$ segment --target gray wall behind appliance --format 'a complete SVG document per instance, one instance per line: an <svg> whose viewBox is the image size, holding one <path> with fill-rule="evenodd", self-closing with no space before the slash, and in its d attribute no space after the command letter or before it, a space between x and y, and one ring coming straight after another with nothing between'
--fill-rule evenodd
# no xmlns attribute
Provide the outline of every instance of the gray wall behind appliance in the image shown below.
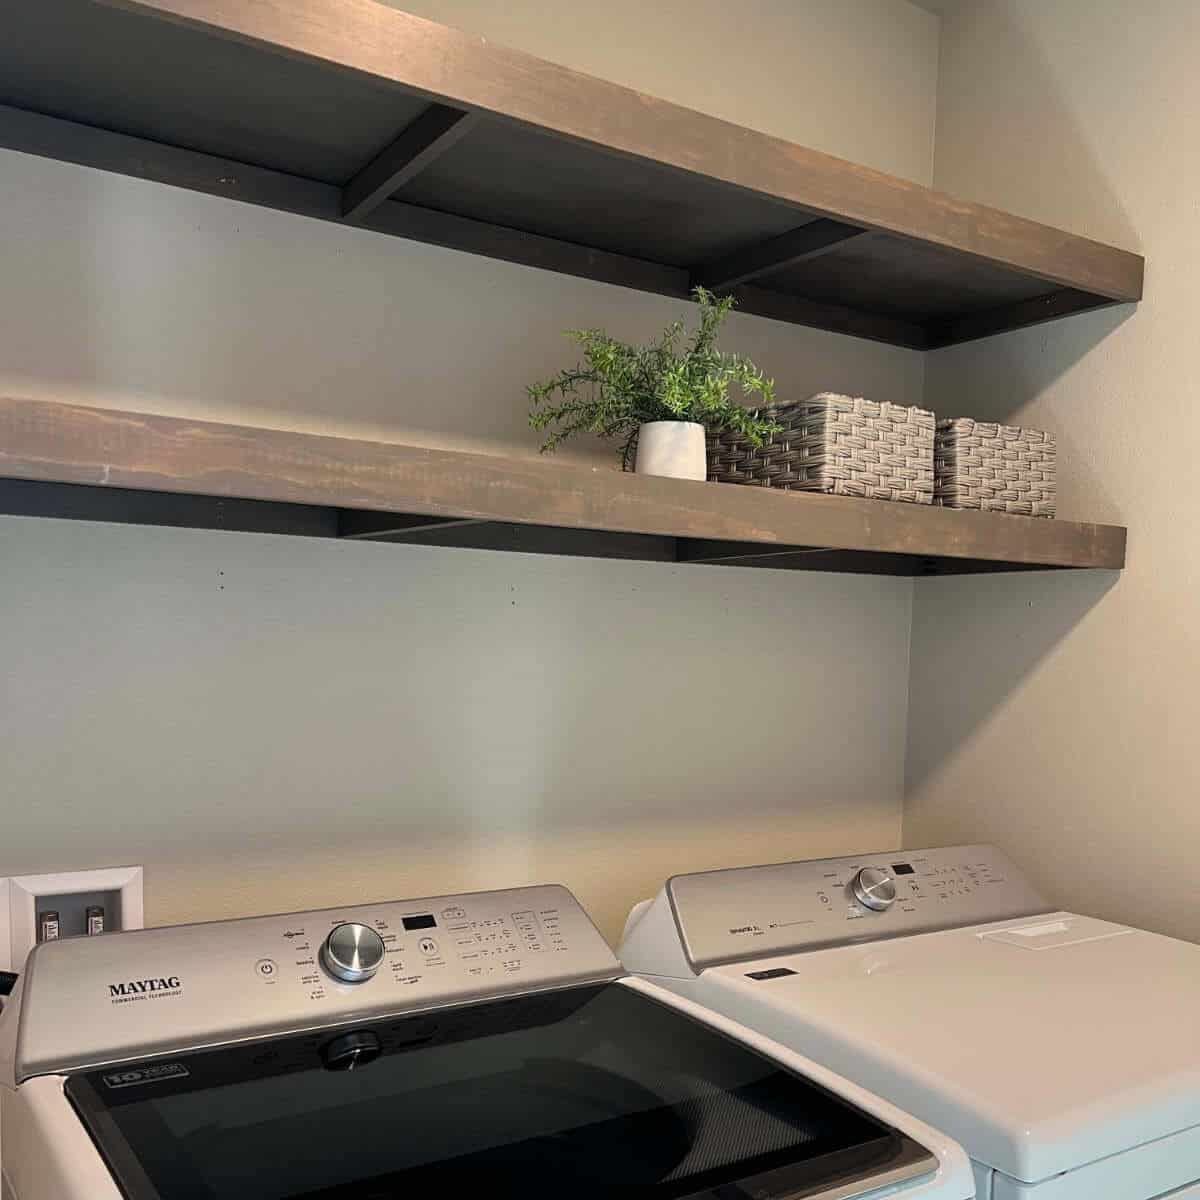
<svg viewBox="0 0 1200 1200"><path fill-rule="evenodd" d="M11 701L0 738L8 791L1 870L144 860L149 921L160 922L559 879L574 887L613 936L631 903L673 869L870 844L896 843L903 754L908 605L905 593L826 576L435 550L213 533L11 520L0 525L6 678Z"/></svg>
<svg viewBox="0 0 1200 1200"><path fill-rule="evenodd" d="M911 584L893 580L541 558L0 519L1 874L125 862L146 864L146 920L159 923L331 904L367 897L558 879L574 887L613 938L629 906L673 871L897 844L900 838ZM537 453L525 420L524 383L573 361L560 329L596 323L641 338L682 310L669 301L8 153L0 155L0 388L8 394L520 454ZM729 6L678 1L617 15L605 41L585 7L524 3L505 6L506 37L543 53L551 14L558 58L926 182L931 164L938 20L899 0ZM733 318L729 344L756 355L787 397L829 386L907 404L921 401L925 371L918 355L748 317ZM436 12L469 28L496 12L464 1ZM674 44L642 42L649 20L679 32ZM872 81L833 98L830 77ZM571 453L612 463L610 449L582 446Z"/></svg>
<svg viewBox="0 0 1200 1200"><path fill-rule="evenodd" d="M1117 309L937 353L928 359L928 396L939 412L961 411L1048 428L1059 435L1061 515L1129 525L1129 567L1119 576L1065 574L918 583L915 595L906 843L994 840L1007 849L1056 903L1192 939L1200 939L1200 911L1193 881L1200 834L1200 767L1196 731L1196 681L1200 674L1195 583L1200 575L1200 517L1194 485L1200 414L1196 399L1199 152L1194 128L1200 93L1194 48L1200 41L1200 8L1186 0L1168 0L1133 10L1116 0L978 0L944 19L935 181L938 186L1147 254L1146 297L1136 310Z"/></svg>

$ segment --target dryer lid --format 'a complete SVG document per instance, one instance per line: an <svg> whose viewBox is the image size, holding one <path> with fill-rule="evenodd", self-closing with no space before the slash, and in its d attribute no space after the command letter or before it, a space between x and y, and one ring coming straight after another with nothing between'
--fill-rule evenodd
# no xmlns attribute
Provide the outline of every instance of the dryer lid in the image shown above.
<svg viewBox="0 0 1200 1200"><path fill-rule="evenodd" d="M1200 946L1068 913L1055 914L713 968L701 973L696 998L808 1055L949 1134L974 1157L1019 1180L1034 1182L1200 1124Z"/></svg>

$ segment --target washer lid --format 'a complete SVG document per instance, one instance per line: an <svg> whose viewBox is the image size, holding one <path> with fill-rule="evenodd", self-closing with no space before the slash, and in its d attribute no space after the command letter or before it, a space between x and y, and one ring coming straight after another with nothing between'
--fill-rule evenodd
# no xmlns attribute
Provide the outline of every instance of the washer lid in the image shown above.
<svg viewBox="0 0 1200 1200"><path fill-rule="evenodd" d="M842 1073L960 1141L971 1156L1019 1180L1035 1182L1200 1123L1200 946L1071 914L1057 914L714 968L701 974L695 997Z"/></svg>
<svg viewBox="0 0 1200 1200"><path fill-rule="evenodd" d="M935 1181L940 1159L900 1130L670 1004L618 981L489 1000L407 1017L372 1021L342 1032L300 1035L71 1075L65 1090L130 1200L340 1200L433 1195L609 1200L617 1195L659 1200L810 1196L836 1200Z"/></svg>

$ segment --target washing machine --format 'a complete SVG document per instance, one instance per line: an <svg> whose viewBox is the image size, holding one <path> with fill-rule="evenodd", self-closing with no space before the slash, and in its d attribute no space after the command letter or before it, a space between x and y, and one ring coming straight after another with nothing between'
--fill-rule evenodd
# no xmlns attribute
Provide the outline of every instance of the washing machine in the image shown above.
<svg viewBox="0 0 1200 1200"><path fill-rule="evenodd" d="M1057 911L996 847L971 845L788 863L679 875L630 915L619 956L636 975L757 1030L945 1131L971 1155L980 1200L1145 1200L1200 1196L1200 946L1071 912Z"/></svg>
<svg viewBox="0 0 1200 1200"><path fill-rule="evenodd" d="M954 1142L800 1055L651 983L628 977L572 894L558 886L539 886L64 940L36 947L0 1021L4 1200L378 1200L431 1195L748 1198L897 1196L909 1200L965 1200L973 1194L969 1162Z"/></svg>

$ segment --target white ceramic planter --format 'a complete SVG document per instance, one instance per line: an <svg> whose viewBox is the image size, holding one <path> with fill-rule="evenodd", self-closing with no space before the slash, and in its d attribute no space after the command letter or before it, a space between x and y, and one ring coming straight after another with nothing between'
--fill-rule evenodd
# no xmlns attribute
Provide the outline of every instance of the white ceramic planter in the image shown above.
<svg viewBox="0 0 1200 1200"><path fill-rule="evenodd" d="M656 421L642 424L639 429L635 469L637 473L683 479L703 481L707 478L707 460L705 430L702 424L679 421Z"/></svg>

